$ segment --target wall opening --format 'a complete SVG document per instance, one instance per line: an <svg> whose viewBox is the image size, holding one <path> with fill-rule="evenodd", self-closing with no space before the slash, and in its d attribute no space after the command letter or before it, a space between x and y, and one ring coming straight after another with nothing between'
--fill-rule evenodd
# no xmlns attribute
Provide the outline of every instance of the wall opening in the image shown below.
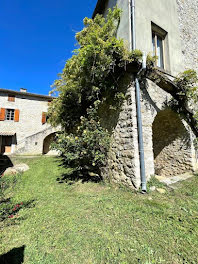
<svg viewBox="0 0 198 264"><path fill-rule="evenodd" d="M174 112L170 109L165 109L167 110L160 111L155 118L152 128L153 130L153 146L154 158L155 174L162 176L174 176L183 173L187 171L192 170L192 159L191 142L190 135L187 129L186 129L177 113Z"/></svg>
<svg viewBox="0 0 198 264"><path fill-rule="evenodd" d="M50 146L51 144L55 139L55 134L57 133L53 133L49 135L44 139L43 144L43 154L47 154L50 150Z"/></svg>

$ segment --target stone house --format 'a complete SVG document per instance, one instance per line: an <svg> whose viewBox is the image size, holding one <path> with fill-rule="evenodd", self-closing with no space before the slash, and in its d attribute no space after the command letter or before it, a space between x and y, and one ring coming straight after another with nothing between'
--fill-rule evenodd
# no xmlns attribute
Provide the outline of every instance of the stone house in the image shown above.
<svg viewBox="0 0 198 264"><path fill-rule="evenodd" d="M172 80L179 73L190 68L198 71L198 54L197 50L198 38L198 0L126 0L98 0L93 16L94 17L97 13L106 15L108 8L112 8L117 4L122 10L121 18L117 33L117 38L123 38L129 49L138 49L148 54L157 55L156 68ZM141 84L140 97L145 163L146 176L147 180L153 175L156 174L169 177L195 170L197 166L197 157L193 142L195 137L188 124L176 113L168 106L171 99L170 94L166 92L150 80L146 80L145 84ZM133 188L137 188L141 185L139 144L137 118L137 105L135 83L134 81L135 77L131 74L129 83L126 88L127 99L124 102L112 134L112 140L107 169L103 172L111 175L112 181L124 184Z"/></svg>
<svg viewBox="0 0 198 264"><path fill-rule="evenodd" d="M48 106L53 99L53 97L49 96L29 93L26 89L20 89L20 91L15 91L4 89L0 89L0 154L45 154L49 152L49 147L52 140L55 135L56 129L51 127L46 121L46 114Z"/></svg>

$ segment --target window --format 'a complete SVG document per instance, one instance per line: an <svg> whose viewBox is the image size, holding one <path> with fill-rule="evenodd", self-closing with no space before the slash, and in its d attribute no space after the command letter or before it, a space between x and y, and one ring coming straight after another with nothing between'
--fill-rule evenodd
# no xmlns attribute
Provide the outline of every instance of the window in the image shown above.
<svg viewBox="0 0 198 264"><path fill-rule="evenodd" d="M8 95L8 101L13 102L15 102L15 96L13 95Z"/></svg>
<svg viewBox="0 0 198 264"><path fill-rule="evenodd" d="M15 110L13 109L6 109L6 120L14 120L14 116Z"/></svg>
<svg viewBox="0 0 198 264"><path fill-rule="evenodd" d="M163 38L155 33L153 32L152 36L153 52L153 56L157 56L158 58L156 62L156 66L161 67L159 68L164 68L164 55L163 42Z"/></svg>
<svg viewBox="0 0 198 264"><path fill-rule="evenodd" d="M15 122L19 122L20 112L20 110L18 109L10 109L0 108L0 121L10 120Z"/></svg>
<svg viewBox="0 0 198 264"><path fill-rule="evenodd" d="M167 57L167 32L153 23L151 24L152 30L152 46L153 56L157 56L158 57L156 62L156 66L161 68L164 69L165 69L167 65L166 64L165 58Z"/></svg>

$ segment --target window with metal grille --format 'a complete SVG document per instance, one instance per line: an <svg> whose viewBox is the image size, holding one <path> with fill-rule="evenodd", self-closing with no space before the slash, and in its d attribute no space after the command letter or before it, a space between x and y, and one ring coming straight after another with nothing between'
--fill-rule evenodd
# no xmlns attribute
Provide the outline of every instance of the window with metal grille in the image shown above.
<svg viewBox="0 0 198 264"><path fill-rule="evenodd" d="M6 109L6 120L14 120L14 114L15 110L13 109Z"/></svg>

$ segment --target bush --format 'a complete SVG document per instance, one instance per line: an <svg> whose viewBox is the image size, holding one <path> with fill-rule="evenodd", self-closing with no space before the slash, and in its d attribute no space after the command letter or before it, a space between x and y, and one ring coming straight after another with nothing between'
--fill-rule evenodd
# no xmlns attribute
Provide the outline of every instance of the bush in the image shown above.
<svg viewBox="0 0 198 264"><path fill-rule="evenodd" d="M100 167L104 166L106 154L108 150L109 146L110 137L108 131L104 129L101 125L95 108L89 108L87 117L80 117L80 123L75 132L76 133L69 133L64 132L58 135L57 140L53 147L59 150L61 154L63 165L68 168L72 168L72 172L76 174L79 177L85 178L91 176L96 176L95 173L101 180L100 171Z"/></svg>

